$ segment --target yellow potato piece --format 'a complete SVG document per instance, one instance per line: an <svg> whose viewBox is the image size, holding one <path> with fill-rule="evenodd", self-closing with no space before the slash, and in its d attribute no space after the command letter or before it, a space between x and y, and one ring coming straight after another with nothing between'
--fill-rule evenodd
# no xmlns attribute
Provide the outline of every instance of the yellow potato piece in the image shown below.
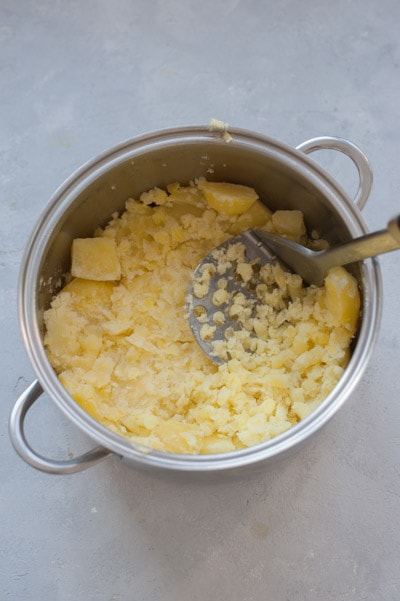
<svg viewBox="0 0 400 601"><path fill-rule="evenodd" d="M119 280L121 276L121 266L118 258L115 241L110 238L80 238L73 240L72 247L72 259L71 272L72 276L88 280L105 281Z"/></svg>
<svg viewBox="0 0 400 601"><path fill-rule="evenodd" d="M258 198L257 192L252 188L247 186L222 182L204 182L202 188L205 198L209 206L219 212L232 216L241 214L247 211L255 202Z"/></svg>
<svg viewBox="0 0 400 601"><path fill-rule="evenodd" d="M176 453L198 453L200 449L200 445L199 438L196 434L196 429L189 425L181 422L170 420L171 421L161 423L153 429L153 434L161 443L160 448L161 450L165 449L169 452ZM153 445L157 448L157 442Z"/></svg>
<svg viewBox="0 0 400 601"><path fill-rule="evenodd" d="M340 266L330 269L325 279L325 303L327 308L333 317L337 326L342 325L353 334L355 330L360 308L360 294L358 288L357 280L346 270L343 267Z"/></svg>
<svg viewBox="0 0 400 601"><path fill-rule="evenodd" d="M272 216L272 223L275 230L278 234L286 236L298 242L306 232L303 215L301 211L297 210L277 210Z"/></svg>
<svg viewBox="0 0 400 601"><path fill-rule="evenodd" d="M75 278L63 288L63 293L67 292L72 294L74 297L74 303L81 306L82 309L90 303L106 306L110 299L114 286L113 282L96 281L85 279Z"/></svg>
<svg viewBox="0 0 400 601"><path fill-rule="evenodd" d="M90 416L97 420L101 420L103 416L100 408L99 397L94 386L87 383L78 383L71 378L69 373L60 375L60 381L64 387L68 390L71 395Z"/></svg>
<svg viewBox="0 0 400 601"><path fill-rule="evenodd" d="M247 229L257 228L266 225L271 220L272 212L261 200L256 200L252 206L245 212L238 217L231 229L233 234L238 234Z"/></svg>

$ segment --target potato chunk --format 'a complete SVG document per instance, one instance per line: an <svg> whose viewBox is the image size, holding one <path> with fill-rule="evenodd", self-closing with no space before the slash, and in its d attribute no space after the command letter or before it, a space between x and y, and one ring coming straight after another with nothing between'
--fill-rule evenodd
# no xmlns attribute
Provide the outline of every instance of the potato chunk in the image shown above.
<svg viewBox="0 0 400 601"><path fill-rule="evenodd" d="M352 333L355 331L360 308L360 296L356 279L346 270L342 267L338 266L330 269L325 279L325 288L326 292L325 301L326 306L332 315L337 326L343 326Z"/></svg>
<svg viewBox="0 0 400 601"><path fill-rule="evenodd" d="M119 280L121 276L121 268L117 253L115 241L110 238L99 238L82 238L74 240L72 246L72 259L71 272L72 276L90 280L101 281L106 281Z"/></svg>
<svg viewBox="0 0 400 601"><path fill-rule="evenodd" d="M170 420L167 422L165 421L161 423L153 429L153 434L156 440L154 442L154 447L158 448L157 439L160 441L160 449L168 448L168 451L174 453L198 453L200 450L201 441L194 427L189 424L185 424L174 420Z"/></svg>
<svg viewBox="0 0 400 601"><path fill-rule="evenodd" d="M258 194L253 188L242 185L222 182L204 182L202 185L202 190L209 206L217 211L231 216L235 215L239 215L247 211L255 202L258 198Z"/></svg>
<svg viewBox="0 0 400 601"><path fill-rule="evenodd" d="M271 220L272 212L261 200L256 200L252 206L245 212L238 217L231 229L231 230L234 235L238 234L247 229L263 227L265 225Z"/></svg>
<svg viewBox="0 0 400 601"><path fill-rule="evenodd" d="M299 242L301 238L306 232L303 215L301 211L297 210L277 210L272 216L272 223L277 233L288 237L298 242Z"/></svg>

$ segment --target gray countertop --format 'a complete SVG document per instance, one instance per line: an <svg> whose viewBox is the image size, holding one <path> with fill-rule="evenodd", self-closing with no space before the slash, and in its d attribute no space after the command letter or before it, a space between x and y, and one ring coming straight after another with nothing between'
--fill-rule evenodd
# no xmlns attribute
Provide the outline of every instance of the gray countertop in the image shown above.
<svg viewBox="0 0 400 601"><path fill-rule="evenodd" d="M0 7L0 97L1 307L0 542L0 601L74 600L119 601L237 600L244 601L394 601L400 598L399 509L400 407L397 381L400 357L399 332L400 260L396 252L380 258L385 301L379 337L367 370L353 395L319 435L289 460L254 476L211 482L178 481L134 470L113 457L80 474L53 477L29 467L15 453L8 438L7 421L15 400L36 377L25 351L17 316L17 280L20 261L30 231L54 190L82 163L123 140L160 128L208 123L212 116L235 126L257 131L293 146L316 135L335 135L353 140L368 154L374 171L374 188L363 214L370 229L380 229L399 210L400 86L399 0L280 1L242 0L135 0L95 1L2 0ZM65 418L51 400L43 395L28 415L27 434L33 446L44 455L60 458L89 449L93 444ZM317 157L353 197L358 177L348 159L324 152Z"/></svg>

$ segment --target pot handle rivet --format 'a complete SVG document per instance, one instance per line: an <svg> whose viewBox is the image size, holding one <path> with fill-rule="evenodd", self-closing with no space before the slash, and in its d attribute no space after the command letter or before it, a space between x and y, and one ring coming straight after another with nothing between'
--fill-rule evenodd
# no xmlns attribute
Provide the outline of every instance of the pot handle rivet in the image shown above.
<svg viewBox="0 0 400 601"><path fill-rule="evenodd" d="M353 162L358 170L359 180L359 185L354 201L360 210L363 209L369 197L372 185L373 177L372 172L368 158L360 148L348 140L338 137L322 136L307 140L296 147L296 149L307 154L320 150L335 150L341 152L349 157Z"/></svg>
<svg viewBox="0 0 400 601"><path fill-rule="evenodd" d="M9 432L11 441L18 455L27 463L33 467L44 472L54 474L70 474L85 470L111 454L111 451L99 446L84 454L75 458L62 461L48 459L35 452L26 439L24 428L24 423L27 412L33 404L42 394L43 390L39 382L35 380L21 395L16 402L11 413L9 423Z"/></svg>

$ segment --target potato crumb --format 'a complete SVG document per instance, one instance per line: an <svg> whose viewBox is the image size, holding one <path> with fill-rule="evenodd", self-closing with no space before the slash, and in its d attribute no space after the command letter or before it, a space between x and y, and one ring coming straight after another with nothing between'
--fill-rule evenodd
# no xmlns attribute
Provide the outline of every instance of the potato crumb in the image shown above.
<svg viewBox="0 0 400 601"><path fill-rule="evenodd" d="M213 340L214 351L225 360L218 367L208 359L193 337L185 312L185 299L189 282L195 268L208 253L243 229L259 227L311 244L306 233L302 214L298 211L270 211L256 194L224 186L215 188L219 195L213 208L204 195L205 179L198 179L186 187L173 181L165 190L155 188L142 194L139 200L128 199L125 213L113 215L109 224L83 245L106 245L106 251L76 253L80 243L75 240L73 248L73 272L68 284L56 295L44 316L46 328L45 344L49 359L64 386L82 408L106 427L142 448L193 454L229 452L265 441L284 432L312 412L335 387L349 360L351 342L356 332L360 303L357 281L342 267L330 271L323 287L304 287L298 275L286 273L278 266L266 265L259 270L260 281L254 291L257 302L256 312L245 295L237 294L230 300L225 273L230 262L235 261L243 282L252 282L253 266L246 261L243 245L236 245L219 258L218 273L222 276L211 317L198 308L203 337L212 340L217 328L225 322L228 312L233 313L243 326L237 331L228 328L224 340ZM207 292L213 271L204 269L194 293L200 299ZM112 270L98 258L104 253L115 262ZM324 244L314 232L313 237L320 244Z"/></svg>
<svg viewBox="0 0 400 601"><path fill-rule="evenodd" d="M209 122L208 129L211 131L216 131L221 132L222 136L221 135L222 138L226 143L230 143L233 139L231 135L228 131L228 127L229 127L228 123L226 123L220 120L214 119L216 118L211 118Z"/></svg>
<svg viewBox="0 0 400 601"><path fill-rule="evenodd" d="M216 330L216 326L211 326L207 324L205 324L201 327L200 331L200 335L203 340L211 340Z"/></svg>
<svg viewBox="0 0 400 601"><path fill-rule="evenodd" d="M218 311L213 314L213 320L216 325L216 326L220 326L224 324L226 319L225 316L225 315L222 311Z"/></svg>
<svg viewBox="0 0 400 601"><path fill-rule="evenodd" d="M221 120L215 119L216 118L211 118L209 122L209 123L208 127L210 131L216 130L217 131L227 131L229 125Z"/></svg>

